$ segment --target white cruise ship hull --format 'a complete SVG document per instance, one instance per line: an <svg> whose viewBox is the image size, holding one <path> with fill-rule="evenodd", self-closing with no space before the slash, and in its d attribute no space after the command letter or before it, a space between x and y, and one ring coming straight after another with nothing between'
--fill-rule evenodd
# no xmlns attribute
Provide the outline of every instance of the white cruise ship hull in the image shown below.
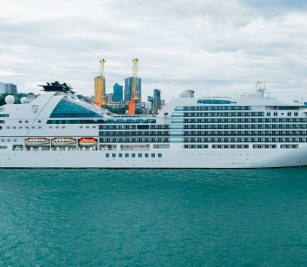
<svg viewBox="0 0 307 267"><path fill-rule="evenodd" d="M145 157L145 151L137 151L129 152L129 157L125 157L126 152L116 151L78 150L71 150L61 151L57 150L51 151L9 151L1 153L0 162L0 168L162 168L257 168L265 168L288 167L303 166L307 165L307 145L300 148L291 150L273 149L264 151L262 150L248 149L243 151L238 149L229 150L225 149L198 151L193 150L169 151L148 151L149 157ZM156 154L154 158L150 157L152 153ZM136 157L131 157L133 152ZM105 157L108 152L109 156ZM122 153L122 157L118 156ZM157 156L161 153L161 157Z"/></svg>
<svg viewBox="0 0 307 267"><path fill-rule="evenodd" d="M307 110L300 103L284 102L265 96L264 90L259 88L256 94L237 98L213 97L195 98L191 96L174 98L156 114L138 115L117 115L96 106L78 99L67 85L56 82L42 87L46 90L36 98L17 105L8 100L6 105L0 107L0 168L194 168L259 168L307 166ZM44 145L39 141L48 141Z"/></svg>

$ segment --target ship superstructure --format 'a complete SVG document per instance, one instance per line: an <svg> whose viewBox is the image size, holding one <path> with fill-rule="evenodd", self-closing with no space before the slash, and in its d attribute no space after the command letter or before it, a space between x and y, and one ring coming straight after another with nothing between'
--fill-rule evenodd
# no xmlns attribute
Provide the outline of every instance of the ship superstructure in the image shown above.
<svg viewBox="0 0 307 267"><path fill-rule="evenodd" d="M127 168L248 168L302 166L307 164L307 111L297 103L284 103L264 95L264 90L259 89L256 94L237 98L217 97L194 98L190 95L174 98L156 115L117 115L95 105L78 99L70 87L65 84L53 83L42 86L45 90L39 96L22 104L14 104L10 101L0 108L0 167L23 168Z"/></svg>

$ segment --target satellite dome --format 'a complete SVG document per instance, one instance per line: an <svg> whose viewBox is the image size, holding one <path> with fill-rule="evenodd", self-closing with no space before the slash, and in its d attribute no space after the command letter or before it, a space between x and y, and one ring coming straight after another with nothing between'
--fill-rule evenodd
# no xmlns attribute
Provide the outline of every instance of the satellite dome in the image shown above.
<svg viewBox="0 0 307 267"><path fill-rule="evenodd" d="M34 93L30 92L32 93L28 93L28 100L31 101L35 100L35 96Z"/></svg>
<svg viewBox="0 0 307 267"><path fill-rule="evenodd" d="M8 104L14 104L15 100L15 97L13 95L9 95L5 97L5 102Z"/></svg>
<svg viewBox="0 0 307 267"><path fill-rule="evenodd" d="M26 97L22 97L20 100L21 104L25 104L29 102L28 98Z"/></svg>

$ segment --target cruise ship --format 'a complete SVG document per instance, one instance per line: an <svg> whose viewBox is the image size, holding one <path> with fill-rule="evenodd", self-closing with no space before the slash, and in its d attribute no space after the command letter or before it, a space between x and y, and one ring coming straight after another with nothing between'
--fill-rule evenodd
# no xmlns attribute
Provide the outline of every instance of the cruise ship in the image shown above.
<svg viewBox="0 0 307 267"><path fill-rule="evenodd" d="M228 97L208 97L196 98L192 92L173 99L155 115L118 115L79 99L68 85L56 82L42 86L43 90L39 96L30 95L21 100L22 104L14 104L14 96L6 96L6 104L0 107L0 168L259 168L301 166L307 165L307 111L298 103L292 102L286 103L267 96L264 88L258 87L254 94L234 98Z"/></svg>

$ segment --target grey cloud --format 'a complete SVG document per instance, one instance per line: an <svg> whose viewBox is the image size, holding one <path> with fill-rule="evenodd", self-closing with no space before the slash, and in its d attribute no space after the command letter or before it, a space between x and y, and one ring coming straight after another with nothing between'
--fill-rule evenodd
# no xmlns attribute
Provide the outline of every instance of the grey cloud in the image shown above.
<svg viewBox="0 0 307 267"><path fill-rule="evenodd" d="M245 85L259 79L272 80L272 87L284 89L294 87L301 93L305 87L306 60L307 56L305 37L307 33L306 25L307 17L302 11L307 6L296 1L269 1L265 3L261 1L198 1L194 0L152 1L79 1L61 1L58 8L52 1L40 2L32 0L26 5L20 6L21 11L30 12L36 3L40 3L35 12L44 14L45 10L52 11L48 16L21 16L17 18L13 14L0 17L0 55L2 59L0 66L1 70L19 74L9 77L21 87L29 91L35 82L50 81L55 79L69 82L83 94L93 94L93 77L98 74L99 66L98 62L101 57L106 58L107 89L111 92L111 86L116 82L123 84L124 78L131 75L131 60L136 57L140 58L139 74L143 81L144 95L151 93L155 86L160 86L166 98L183 89L192 88L205 92L229 92L228 88L232 89L241 83Z"/></svg>

